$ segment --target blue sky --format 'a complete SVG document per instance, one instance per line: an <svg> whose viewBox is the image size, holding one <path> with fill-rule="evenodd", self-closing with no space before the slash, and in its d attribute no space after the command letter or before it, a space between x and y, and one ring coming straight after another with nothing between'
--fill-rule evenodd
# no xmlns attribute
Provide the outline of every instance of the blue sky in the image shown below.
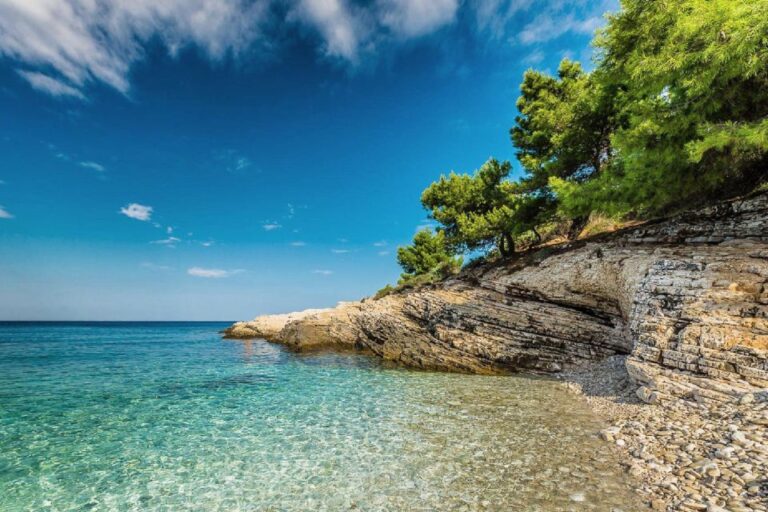
<svg viewBox="0 0 768 512"><path fill-rule="evenodd" d="M562 57L589 60L591 34L615 1L465 0L270 0L258 1L170 0L166 1L0 0L0 319L196 320L250 318L257 314L327 306L369 295L400 275L394 253L428 220L419 203L420 192L443 172L472 172L489 157L514 160L508 132L514 121L519 81L526 68L554 70Z"/></svg>

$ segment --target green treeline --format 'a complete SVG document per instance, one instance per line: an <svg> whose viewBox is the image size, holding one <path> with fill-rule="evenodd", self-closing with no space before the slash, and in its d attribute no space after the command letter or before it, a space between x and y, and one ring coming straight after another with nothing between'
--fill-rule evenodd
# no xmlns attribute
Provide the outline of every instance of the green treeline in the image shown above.
<svg viewBox="0 0 768 512"><path fill-rule="evenodd" d="M579 63L563 59L555 77L532 69L524 74L517 106L519 113L509 133L525 175L517 181L510 180L511 163L488 160L472 175L452 173L429 185L420 200L438 226L434 232L418 232L412 245L398 249L398 260L404 271L401 286L443 278L459 269L463 253L479 250L505 257L558 234L570 239L579 235L592 214L619 220L647 218L749 192L764 183L768 175L768 0L621 0L621 11L608 17L607 25L592 40L596 51L594 71L586 72Z"/></svg>

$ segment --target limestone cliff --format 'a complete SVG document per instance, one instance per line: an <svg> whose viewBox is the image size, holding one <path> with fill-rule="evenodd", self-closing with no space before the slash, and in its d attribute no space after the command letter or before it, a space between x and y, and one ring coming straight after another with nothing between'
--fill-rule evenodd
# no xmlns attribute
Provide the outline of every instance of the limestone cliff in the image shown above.
<svg viewBox="0 0 768 512"><path fill-rule="evenodd" d="M226 333L232 337L262 337L300 349L331 345L367 350L381 357L419 368L485 373L515 371L555 372L578 363L628 353L628 372L639 386L638 395L648 402L662 401L671 396L685 396L708 400L729 400L768 386L768 194L761 194L569 245L543 249L514 260L469 269L443 283L374 300L341 304L335 309L305 312L297 317L266 317L233 325Z"/></svg>

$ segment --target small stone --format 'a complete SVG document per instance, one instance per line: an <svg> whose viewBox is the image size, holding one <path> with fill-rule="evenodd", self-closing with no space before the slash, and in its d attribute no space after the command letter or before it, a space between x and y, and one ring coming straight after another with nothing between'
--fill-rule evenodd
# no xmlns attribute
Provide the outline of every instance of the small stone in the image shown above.
<svg viewBox="0 0 768 512"><path fill-rule="evenodd" d="M746 436L743 432L739 431L735 431L731 436L732 441L740 445L742 445L747 444L747 440Z"/></svg>
<svg viewBox="0 0 768 512"><path fill-rule="evenodd" d="M615 438L615 436L622 430L618 427L610 427L602 430L600 433L601 438L608 442L612 442Z"/></svg>
<svg viewBox="0 0 768 512"><path fill-rule="evenodd" d="M731 446L728 446L716 451L715 454L718 458L725 459L731 458L732 457L735 450L735 448Z"/></svg>
<svg viewBox="0 0 768 512"><path fill-rule="evenodd" d="M569 496L570 499L575 502L584 502L586 499L584 493L576 493Z"/></svg>
<svg viewBox="0 0 768 512"><path fill-rule="evenodd" d="M739 404L742 405L747 405L753 403L755 399L754 395L751 393L746 393L740 397Z"/></svg>
<svg viewBox="0 0 768 512"><path fill-rule="evenodd" d="M642 386L637 389L636 394L641 400L645 402L650 404L654 404L659 401L659 397L658 393L644 386Z"/></svg>

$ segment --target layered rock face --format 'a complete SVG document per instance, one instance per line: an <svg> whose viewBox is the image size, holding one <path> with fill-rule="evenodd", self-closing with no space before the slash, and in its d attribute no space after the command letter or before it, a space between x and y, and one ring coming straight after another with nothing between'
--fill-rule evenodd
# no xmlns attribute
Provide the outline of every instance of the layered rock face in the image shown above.
<svg viewBox="0 0 768 512"><path fill-rule="evenodd" d="M419 368L486 373L527 370L551 373L583 362L628 353L628 372L640 387L637 395L649 402L662 401L673 396L722 401L740 398L768 385L768 194L763 194L566 246L544 249L517 260L476 267L438 285L360 302L344 303L333 309L306 312L296 317L266 317L233 325L226 333L232 337L262 337L300 349L329 345L368 350L379 356Z"/></svg>

